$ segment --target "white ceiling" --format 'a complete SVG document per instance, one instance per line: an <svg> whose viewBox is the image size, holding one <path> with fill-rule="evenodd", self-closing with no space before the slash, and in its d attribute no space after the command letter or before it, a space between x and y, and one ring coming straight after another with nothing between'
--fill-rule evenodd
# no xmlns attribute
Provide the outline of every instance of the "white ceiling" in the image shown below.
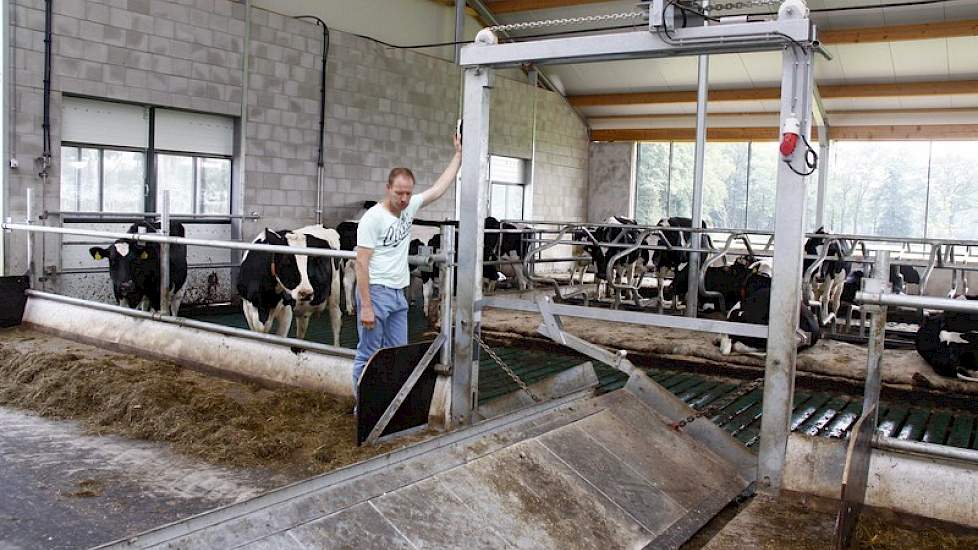
<svg viewBox="0 0 978 550"><path fill-rule="evenodd" d="M834 45L826 48L834 59L817 58L816 83L821 84L893 83L920 81L978 79L978 36L896 42ZM696 57L675 58L550 66L545 71L559 77L568 95L695 90L697 77ZM978 19L978 0L954 0L939 4L826 13L812 12L819 29L831 29ZM775 86L781 79L780 53L775 52L716 55L710 58L710 87L733 89ZM829 111L849 110L978 107L978 94L957 96L841 99L825 100ZM624 0L509 14L498 17L504 22L530 21L566 17L635 11L635 1ZM630 105L580 108L581 113L588 117L609 115L695 113L693 104L664 104L660 105ZM777 111L777 101L714 102L709 112L750 112ZM912 0L810 0L810 9L834 8L912 2ZM546 27L551 33L580 27Z"/></svg>

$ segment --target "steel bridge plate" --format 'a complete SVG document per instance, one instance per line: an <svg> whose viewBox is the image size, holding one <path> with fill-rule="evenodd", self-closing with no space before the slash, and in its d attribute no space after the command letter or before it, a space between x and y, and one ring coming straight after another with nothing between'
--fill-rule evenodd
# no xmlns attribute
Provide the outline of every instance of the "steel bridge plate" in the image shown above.
<svg viewBox="0 0 978 550"><path fill-rule="evenodd" d="M110 545L114 548L315 548L343 546L345 542L364 548L458 547L463 548L638 548L648 545L658 548L676 548L749 485L707 442L671 428L667 419L655 412L644 398L627 389L592 398L580 394L485 422L328 474Z"/></svg>

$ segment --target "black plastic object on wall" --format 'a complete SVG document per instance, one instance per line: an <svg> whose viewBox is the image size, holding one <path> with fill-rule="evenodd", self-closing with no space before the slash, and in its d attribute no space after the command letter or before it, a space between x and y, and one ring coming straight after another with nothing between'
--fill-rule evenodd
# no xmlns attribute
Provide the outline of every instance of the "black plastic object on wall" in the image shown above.
<svg viewBox="0 0 978 550"><path fill-rule="evenodd" d="M27 298L25 291L29 288L29 280L27 276L8 276L6 277L0 277L0 327L5 328L20 325L22 320Z"/></svg>
<svg viewBox="0 0 978 550"><path fill-rule="evenodd" d="M357 443L361 446L432 343L430 341L393 348L384 348L377 351L368 362L362 374L358 389ZM429 365L388 424L382 435L386 435L425 425L428 420L428 415L437 375Z"/></svg>

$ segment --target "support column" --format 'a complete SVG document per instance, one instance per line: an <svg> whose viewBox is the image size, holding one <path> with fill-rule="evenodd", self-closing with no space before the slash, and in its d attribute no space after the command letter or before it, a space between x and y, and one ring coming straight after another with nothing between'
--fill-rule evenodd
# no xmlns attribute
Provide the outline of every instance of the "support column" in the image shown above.
<svg viewBox="0 0 978 550"><path fill-rule="evenodd" d="M818 182L816 202L815 228L824 227L824 218L825 200L827 189L827 180L829 173L829 158L830 152L829 127L827 125L820 127L820 145L818 175Z"/></svg>
<svg viewBox="0 0 978 550"><path fill-rule="evenodd" d="M797 174L779 157L776 194L775 246L767 347L760 448L758 462L758 478L762 490L777 492L781 487L793 400L795 367L797 355L796 338L800 310L805 204L805 177ZM811 129L812 77L812 52L806 47L787 45L784 51L780 119L783 123L788 118L799 118L802 134L808 137ZM789 159L796 170L804 171L805 144L801 140Z"/></svg>
<svg viewBox="0 0 978 550"><path fill-rule="evenodd" d="M454 41L456 43L454 46L454 62L456 65L459 63L462 38L464 34L465 13L466 5L466 0L455 0L455 18Z"/></svg>
<svg viewBox="0 0 978 550"><path fill-rule="evenodd" d="M455 333L451 409L451 418L454 426L470 423L478 394L478 367L473 336L477 331L481 316L475 308L475 302L481 298L483 234L489 174L489 107L493 73L491 69L473 67L464 69L463 143L462 148L461 185L458 191L460 202L459 232L456 304L456 329Z"/></svg>
<svg viewBox="0 0 978 550"><path fill-rule="evenodd" d="M887 306L883 305L871 305L865 304L861 306L871 315L870 331L867 354L867 372L864 392L863 411L869 411L878 404L881 390L881 361L885 343L885 333ZM889 251L885 250L877 250L872 279L864 279L862 292L888 294L891 286L889 279L890 266ZM878 407L875 415L871 420L875 429L878 418Z"/></svg>
<svg viewBox="0 0 978 550"><path fill-rule="evenodd" d="M691 226L695 229L701 227L702 223L703 186L706 138L706 123L709 67L709 55L699 55L698 60L698 83L696 129L696 139L694 163L694 182L692 204ZM686 316L696 318L698 307L700 252L690 252L687 266L688 280L688 287L686 299ZM700 233L691 233L690 245L694 248L699 248L702 241Z"/></svg>

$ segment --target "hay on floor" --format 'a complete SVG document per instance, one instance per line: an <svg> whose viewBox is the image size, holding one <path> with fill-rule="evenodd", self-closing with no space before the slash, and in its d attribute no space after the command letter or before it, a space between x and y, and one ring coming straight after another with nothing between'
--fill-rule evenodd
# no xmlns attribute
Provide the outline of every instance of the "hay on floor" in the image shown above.
<svg viewBox="0 0 978 550"><path fill-rule="evenodd" d="M31 410L43 416L81 421L92 432L167 443L180 452L216 464L249 467L267 467L307 474L328 471L390 450L396 444L356 447L352 402L309 390L261 387L257 385L211 377L167 363L118 354L21 329L0 331L0 404Z"/></svg>

